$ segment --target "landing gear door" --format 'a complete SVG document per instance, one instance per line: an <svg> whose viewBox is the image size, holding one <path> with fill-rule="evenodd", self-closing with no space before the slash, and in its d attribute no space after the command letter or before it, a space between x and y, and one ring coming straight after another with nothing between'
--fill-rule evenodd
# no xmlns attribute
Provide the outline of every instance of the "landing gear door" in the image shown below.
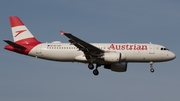
<svg viewBox="0 0 180 101"><path fill-rule="evenodd" d="M150 44L149 49L149 54L154 54L155 52L155 45Z"/></svg>

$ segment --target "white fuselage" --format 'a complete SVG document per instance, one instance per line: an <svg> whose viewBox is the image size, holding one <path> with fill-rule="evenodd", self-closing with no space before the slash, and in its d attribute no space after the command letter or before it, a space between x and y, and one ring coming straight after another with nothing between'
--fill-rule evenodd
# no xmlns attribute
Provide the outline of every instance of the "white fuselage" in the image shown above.
<svg viewBox="0 0 180 101"><path fill-rule="evenodd" d="M142 44L134 43L136 44L128 43L102 43L104 44L98 43L91 44L107 52L113 52L122 53L125 58L125 59L121 61L126 62L151 62L149 61L157 62L161 62L170 60L174 59L175 55L175 54L168 50L163 46L155 44ZM35 57L50 60L56 61L71 62L87 62L86 57L85 59L84 53L77 48L73 45L69 43L43 43L34 47L29 53L29 55ZM103 64L106 64L104 61ZM97 60L96 62L98 62Z"/></svg>

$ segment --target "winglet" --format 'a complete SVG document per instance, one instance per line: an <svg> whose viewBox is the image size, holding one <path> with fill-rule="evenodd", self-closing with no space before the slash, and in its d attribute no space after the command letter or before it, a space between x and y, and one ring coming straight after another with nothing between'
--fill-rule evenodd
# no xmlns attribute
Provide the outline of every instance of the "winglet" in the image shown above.
<svg viewBox="0 0 180 101"><path fill-rule="evenodd" d="M63 35L66 33L64 31L60 30L62 36Z"/></svg>

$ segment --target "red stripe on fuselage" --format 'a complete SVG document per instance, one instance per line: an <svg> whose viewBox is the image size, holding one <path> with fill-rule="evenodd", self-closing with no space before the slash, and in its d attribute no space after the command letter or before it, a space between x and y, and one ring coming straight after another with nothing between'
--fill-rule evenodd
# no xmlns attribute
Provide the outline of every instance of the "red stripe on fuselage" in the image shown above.
<svg viewBox="0 0 180 101"><path fill-rule="evenodd" d="M28 55L28 54L32 49L33 48L39 44L41 44L41 42L39 42L36 38L32 37L34 38L29 38L17 41L15 43L23 46L27 48L24 50L16 49L9 45L5 46L5 49L11 51L23 54Z"/></svg>

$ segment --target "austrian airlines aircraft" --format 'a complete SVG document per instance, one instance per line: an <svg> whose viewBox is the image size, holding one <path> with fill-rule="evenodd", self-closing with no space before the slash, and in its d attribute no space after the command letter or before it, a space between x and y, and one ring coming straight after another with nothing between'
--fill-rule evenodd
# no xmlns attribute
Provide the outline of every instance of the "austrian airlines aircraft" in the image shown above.
<svg viewBox="0 0 180 101"><path fill-rule="evenodd" d="M76 62L87 63L90 70L94 70L93 71L94 76L99 74L98 68L102 65L105 69L109 69L116 72L126 72L127 68L127 64L130 62L146 62L150 63L150 70L152 73L154 72L153 65L154 62L162 62L172 60L176 57L174 53L168 50L168 49L161 45L149 43L98 43L94 44L88 43L84 41L69 33L64 33L66 32L61 31L61 34L64 35L69 38L69 43L62 43L58 41L55 41L51 43L43 43L37 40L31 33L23 23L17 16L10 16L10 22L13 36L14 42L8 40L4 40L8 45L5 46L5 49L11 51L22 54L27 55L38 58L55 61L62 62ZM95 70L93 64L96 64Z"/></svg>

